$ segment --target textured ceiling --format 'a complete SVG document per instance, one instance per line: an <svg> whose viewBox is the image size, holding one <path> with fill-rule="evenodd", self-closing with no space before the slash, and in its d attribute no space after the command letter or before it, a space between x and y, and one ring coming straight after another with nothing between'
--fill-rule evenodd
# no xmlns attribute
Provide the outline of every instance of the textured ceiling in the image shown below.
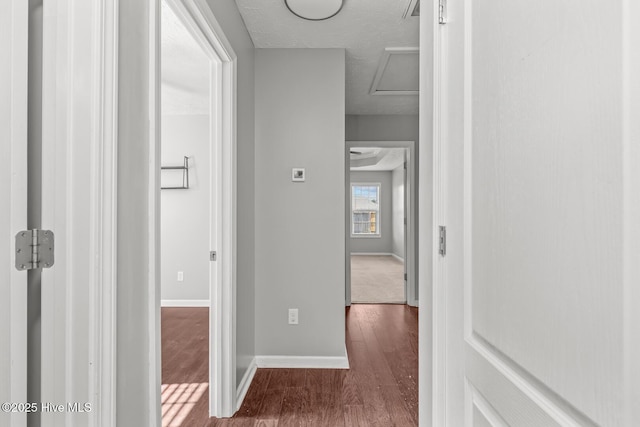
<svg viewBox="0 0 640 427"><path fill-rule="evenodd" d="M402 166L405 160L406 152L406 148L382 148L352 147L350 151L361 154L350 154L350 160L351 164L350 171L390 171ZM366 166L358 166L361 164L366 164Z"/></svg>
<svg viewBox="0 0 640 427"><path fill-rule="evenodd" d="M162 0L161 7L161 47L162 115L209 114L209 65L210 61L202 49L166 3Z"/></svg>
<svg viewBox="0 0 640 427"><path fill-rule="evenodd" d="M418 95L394 95L378 96L369 94L380 59L386 47L417 47L419 39L419 18L410 16L404 20L403 15L409 4L409 0L344 0L343 9L334 17L324 21L308 21L300 18L289 12L283 0L235 0L256 48L346 48L346 113L358 115L375 114L418 114ZM402 72L407 72L407 79L412 79L417 70L396 70L392 73L401 73L388 77L393 80L403 80Z"/></svg>

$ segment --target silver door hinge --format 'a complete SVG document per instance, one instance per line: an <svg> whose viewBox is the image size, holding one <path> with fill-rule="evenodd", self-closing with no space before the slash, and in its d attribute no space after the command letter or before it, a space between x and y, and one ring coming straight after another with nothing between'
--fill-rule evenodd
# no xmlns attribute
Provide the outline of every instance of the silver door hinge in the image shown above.
<svg viewBox="0 0 640 427"><path fill-rule="evenodd" d="M439 253L442 257L446 256L446 227L444 226L439 226Z"/></svg>
<svg viewBox="0 0 640 427"><path fill-rule="evenodd" d="M41 230L36 229L20 231L16 236L15 241L15 268L21 271L42 268L51 268L54 264L54 233L49 230Z"/></svg>
<svg viewBox="0 0 640 427"><path fill-rule="evenodd" d="M445 24L447 23L446 18L446 9L447 3L446 5L446 0L439 0L439 10L438 14L439 24Z"/></svg>
<svg viewBox="0 0 640 427"><path fill-rule="evenodd" d="M216 251L211 251L210 254L210 261L216 261L217 259L217 255Z"/></svg>
<svg viewBox="0 0 640 427"><path fill-rule="evenodd" d="M404 273L404 281L407 281L407 273Z"/></svg>

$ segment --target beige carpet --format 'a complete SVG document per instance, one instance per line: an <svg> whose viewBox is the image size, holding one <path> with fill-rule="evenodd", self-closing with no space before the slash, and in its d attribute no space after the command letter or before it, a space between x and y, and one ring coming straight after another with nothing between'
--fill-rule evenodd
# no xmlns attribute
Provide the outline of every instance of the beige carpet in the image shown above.
<svg viewBox="0 0 640 427"><path fill-rule="evenodd" d="M404 284L404 263L391 256L385 256L351 255L351 299L352 303L406 303Z"/></svg>

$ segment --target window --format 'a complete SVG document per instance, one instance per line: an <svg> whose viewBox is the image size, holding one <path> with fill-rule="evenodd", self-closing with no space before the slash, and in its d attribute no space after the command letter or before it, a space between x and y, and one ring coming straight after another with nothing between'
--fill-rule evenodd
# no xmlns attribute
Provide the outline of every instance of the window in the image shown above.
<svg viewBox="0 0 640 427"><path fill-rule="evenodd" d="M352 184L351 206L352 218L352 235L356 237L380 237L380 183L368 183L366 184Z"/></svg>

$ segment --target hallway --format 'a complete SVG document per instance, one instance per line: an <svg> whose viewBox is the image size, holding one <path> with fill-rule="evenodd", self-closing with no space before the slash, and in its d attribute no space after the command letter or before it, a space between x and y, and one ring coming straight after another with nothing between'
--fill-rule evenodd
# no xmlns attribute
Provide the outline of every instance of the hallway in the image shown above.
<svg viewBox="0 0 640 427"><path fill-rule="evenodd" d="M231 419L207 419L208 391L202 392L199 378L206 380L206 363L198 363L193 356L207 354L207 323L203 321L203 309L184 308L163 309L163 384L168 377L171 383L182 385L183 395L173 398L163 393L163 413L181 414L177 417L167 416L162 425L179 427L248 426L416 426L418 422L418 309L402 305L354 305L347 309L347 346L351 370L313 369L258 369L244 402L237 414ZM205 375L198 375L192 370L204 368Z"/></svg>

